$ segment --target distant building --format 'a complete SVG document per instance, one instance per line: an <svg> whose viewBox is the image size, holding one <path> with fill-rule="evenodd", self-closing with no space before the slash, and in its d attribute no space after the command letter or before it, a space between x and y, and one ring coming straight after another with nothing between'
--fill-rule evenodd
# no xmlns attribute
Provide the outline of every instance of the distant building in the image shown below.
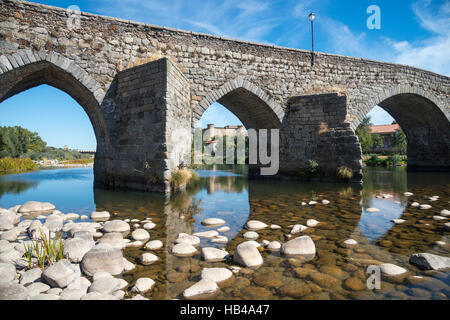
<svg viewBox="0 0 450 320"><path fill-rule="evenodd" d="M224 127L217 127L213 124L208 124L206 128L202 130L203 135L206 146L213 145L212 149L215 154L218 142L217 137L222 136L233 137L241 135L246 136L249 134L245 129L243 125L228 125Z"/></svg>
<svg viewBox="0 0 450 320"><path fill-rule="evenodd" d="M228 125L224 127L217 127L216 128L214 124L209 124L208 123L207 128L203 129L203 135L206 135L205 139L212 140L216 137L221 136L230 136L247 135L247 131L245 129L243 125Z"/></svg>
<svg viewBox="0 0 450 320"><path fill-rule="evenodd" d="M394 135L399 129L400 131L400 126L397 124L393 124L389 125L382 125L370 126L371 134L380 134L383 140L383 144L384 145L375 147L371 152L390 152L392 151L392 147Z"/></svg>

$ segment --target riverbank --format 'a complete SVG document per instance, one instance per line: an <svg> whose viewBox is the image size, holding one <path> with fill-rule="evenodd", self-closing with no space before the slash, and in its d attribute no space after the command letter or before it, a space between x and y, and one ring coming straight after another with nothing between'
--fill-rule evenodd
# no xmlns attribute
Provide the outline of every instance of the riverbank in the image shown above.
<svg viewBox="0 0 450 320"><path fill-rule="evenodd" d="M63 161L57 160L48 160L34 161L28 158L0 158L0 175L12 174L16 174L30 172L38 170L43 168L47 169L56 168L75 168L92 167L94 159L89 159L67 160Z"/></svg>

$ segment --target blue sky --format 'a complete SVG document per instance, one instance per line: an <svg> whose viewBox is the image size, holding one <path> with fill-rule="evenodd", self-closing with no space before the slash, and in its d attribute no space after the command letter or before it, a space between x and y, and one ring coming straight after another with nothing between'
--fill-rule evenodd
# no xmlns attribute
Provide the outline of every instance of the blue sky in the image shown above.
<svg viewBox="0 0 450 320"><path fill-rule="evenodd" d="M411 65L450 76L450 0L416 0L412 1L364 0L286 0L282 1L258 0L108 0L70 1L35 1L46 4L66 8L71 5L77 5L84 11L143 22L252 41L310 50L311 46L309 12L313 10L316 14L315 27L315 49L319 51L366 58ZM21 125L39 133L49 145L61 147L67 144L70 148L94 149L96 142L92 127L82 108L66 94L47 86L41 86L15 96L0 104L0 125ZM241 123L218 104L214 104L204 114L201 124L214 123L218 126ZM369 30L366 24L369 15L365 12L370 5L379 5L381 12L381 30ZM370 114L375 124L391 123L392 118L376 106Z"/></svg>

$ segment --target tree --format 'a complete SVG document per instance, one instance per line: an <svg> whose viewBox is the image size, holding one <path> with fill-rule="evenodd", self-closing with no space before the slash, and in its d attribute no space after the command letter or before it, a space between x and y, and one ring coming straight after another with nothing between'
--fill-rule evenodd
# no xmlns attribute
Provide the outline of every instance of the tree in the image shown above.
<svg viewBox="0 0 450 320"><path fill-rule="evenodd" d="M38 152L42 151L46 144L39 136L37 132L32 132L26 129L19 126L12 127L0 127L0 157L12 157L17 158L28 152Z"/></svg>
<svg viewBox="0 0 450 320"><path fill-rule="evenodd" d="M392 145L394 152L400 154L405 155L407 151L407 138L402 129L399 129L393 134Z"/></svg>
<svg viewBox="0 0 450 320"><path fill-rule="evenodd" d="M372 134L371 131L370 126L372 126L371 120L370 116L366 116L361 123L357 128L355 132L359 139L363 153L366 153L374 148L374 147L383 145L383 139L381 135L377 134Z"/></svg>

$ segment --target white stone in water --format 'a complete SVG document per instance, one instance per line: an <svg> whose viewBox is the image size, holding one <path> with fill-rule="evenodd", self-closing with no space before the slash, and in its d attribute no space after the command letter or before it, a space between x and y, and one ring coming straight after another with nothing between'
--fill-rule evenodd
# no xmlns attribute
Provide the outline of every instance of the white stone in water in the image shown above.
<svg viewBox="0 0 450 320"><path fill-rule="evenodd" d="M90 218L86 215L81 215L80 218L82 220L86 220Z"/></svg>
<svg viewBox="0 0 450 320"><path fill-rule="evenodd" d="M78 265L74 265L69 262L69 260L63 259L47 267L44 271L41 276L44 281L53 287L65 288L72 282L76 280L80 277L80 270Z"/></svg>
<svg viewBox="0 0 450 320"><path fill-rule="evenodd" d="M423 204L419 206L421 208L419 209L425 210L429 209L433 206L427 204Z"/></svg>
<svg viewBox="0 0 450 320"><path fill-rule="evenodd" d="M196 246L200 244L200 238L194 235L190 235L185 233L180 233L175 241L175 243L181 244L180 243L188 244L194 246Z"/></svg>
<svg viewBox="0 0 450 320"><path fill-rule="evenodd" d="M197 249L193 246L189 244L181 243L177 244L172 248L172 253L176 256L190 256L194 255L197 251Z"/></svg>
<svg viewBox="0 0 450 320"><path fill-rule="evenodd" d="M79 218L80 216L78 214L74 213L67 213L65 216L65 220L75 220Z"/></svg>
<svg viewBox="0 0 450 320"><path fill-rule="evenodd" d="M260 267L263 263L263 259L260 253L255 244L248 241L242 243L237 246L234 253L233 260L238 263L247 267Z"/></svg>
<svg viewBox="0 0 450 320"><path fill-rule="evenodd" d="M125 236L129 233L130 229L130 227L128 223L124 221L118 220L111 220L113 221L108 221L104 224L103 229L103 231L107 233L114 232L118 232Z"/></svg>
<svg viewBox="0 0 450 320"><path fill-rule="evenodd" d="M306 221L308 222L306 223L308 227L314 227L318 225L319 223L320 222L314 219L310 219Z"/></svg>
<svg viewBox="0 0 450 320"><path fill-rule="evenodd" d="M137 219L133 219L129 222L138 222L141 220Z"/></svg>
<svg viewBox="0 0 450 320"><path fill-rule="evenodd" d="M411 207L417 207L421 205L417 202L413 202L411 205Z"/></svg>
<svg viewBox="0 0 450 320"><path fill-rule="evenodd" d="M356 240L352 239L348 239L344 241L344 244L349 245L357 245L358 243Z"/></svg>
<svg viewBox="0 0 450 320"><path fill-rule="evenodd" d="M155 255L151 253L143 253L140 257L140 259L141 263L145 265L149 265L157 261L158 259L159 258Z"/></svg>
<svg viewBox="0 0 450 320"><path fill-rule="evenodd" d="M292 234L296 234L302 232L308 228L308 227L305 226L300 224L297 224L293 226L290 233Z"/></svg>
<svg viewBox="0 0 450 320"><path fill-rule="evenodd" d="M0 231L7 231L13 229L14 227L13 223L6 217L0 216Z"/></svg>
<svg viewBox="0 0 450 320"><path fill-rule="evenodd" d="M53 204L46 202L29 201L22 205L18 210L19 213L26 213L42 211L48 211L53 210L56 208Z"/></svg>
<svg viewBox="0 0 450 320"><path fill-rule="evenodd" d="M307 205L307 203L305 202L301 202L302 207L303 206Z"/></svg>
<svg viewBox="0 0 450 320"><path fill-rule="evenodd" d="M442 246L446 245L446 242L445 241L437 241L434 243L440 246Z"/></svg>
<svg viewBox="0 0 450 320"><path fill-rule="evenodd" d="M222 236L220 235L215 237L209 240L212 242L217 243L228 243L228 238L226 236Z"/></svg>
<svg viewBox="0 0 450 320"><path fill-rule="evenodd" d="M104 243L108 244L114 248L122 249L124 246L123 237L121 233L115 232L110 232L112 233L107 233L103 235L102 236L98 241L97 243Z"/></svg>
<svg viewBox="0 0 450 320"><path fill-rule="evenodd" d="M390 221L396 224L400 224L405 222L407 220L401 219L394 219Z"/></svg>
<svg viewBox="0 0 450 320"><path fill-rule="evenodd" d="M129 223L130 221L130 219L126 218L128 219L124 219L123 221Z"/></svg>
<svg viewBox="0 0 450 320"><path fill-rule="evenodd" d="M94 241L92 241L81 238L75 237L77 238L65 239L63 243L64 251L64 256L68 259L73 262L81 262L85 254L93 248L95 244Z"/></svg>
<svg viewBox="0 0 450 320"><path fill-rule="evenodd" d="M6 240L12 242L16 241L18 236L19 236L20 232L21 231L16 228L13 228L13 229L6 231L5 230L2 234L1 232L0 239L2 240Z"/></svg>
<svg viewBox="0 0 450 320"><path fill-rule="evenodd" d="M450 222L448 222L444 224L444 228L448 231L450 231Z"/></svg>
<svg viewBox="0 0 450 320"><path fill-rule="evenodd" d="M267 249L273 251L279 251L281 247L281 243L277 241L273 241L271 242L267 245Z"/></svg>
<svg viewBox="0 0 450 320"><path fill-rule="evenodd" d="M409 192L404 192L404 195L408 197L414 195L413 193Z"/></svg>
<svg viewBox="0 0 450 320"><path fill-rule="evenodd" d="M116 291L120 289L121 284L119 280L111 276L112 277L103 277L95 279L92 283L88 290L88 292L98 292L102 294L111 294Z"/></svg>
<svg viewBox="0 0 450 320"><path fill-rule="evenodd" d="M42 272L40 268L33 268L23 273L20 278L20 283L24 285L34 282L39 279L41 278ZM1 276L0 278L0 283L1 281Z"/></svg>
<svg viewBox="0 0 450 320"><path fill-rule="evenodd" d="M307 204L309 205L313 205L317 204L317 201L311 201Z"/></svg>
<svg viewBox="0 0 450 320"><path fill-rule="evenodd" d="M450 216L450 211L445 209L443 209L442 211L441 209L440 215L443 216L447 217Z"/></svg>
<svg viewBox="0 0 450 320"><path fill-rule="evenodd" d="M126 271L130 271L134 269L135 267L136 266L125 258L123 258L123 262L124 270Z"/></svg>
<svg viewBox="0 0 450 320"><path fill-rule="evenodd" d="M437 216L433 216L433 219L436 221L440 221L449 219L447 217Z"/></svg>
<svg viewBox="0 0 450 320"><path fill-rule="evenodd" d="M432 270L437 270L446 269L450 268L450 258L442 256L426 253L417 253L411 255L409 262L414 265L420 267L421 269Z"/></svg>
<svg viewBox="0 0 450 320"><path fill-rule="evenodd" d="M245 232L243 235L244 238L250 240L254 240L258 238L259 237L258 233L257 233L253 231L247 231L249 232Z"/></svg>
<svg viewBox="0 0 450 320"><path fill-rule="evenodd" d="M403 274L407 272L407 270L403 268L393 264L387 263L383 264L378 265L382 273L388 276L395 276Z"/></svg>
<svg viewBox="0 0 450 320"><path fill-rule="evenodd" d="M156 224L152 222L148 222L147 224L146 222L143 226L144 229L148 230L153 229L156 225Z"/></svg>
<svg viewBox="0 0 450 320"><path fill-rule="evenodd" d="M155 282L155 281L149 278L139 278L136 282L135 286L133 287L131 291L135 293L144 293L150 290L154 286Z"/></svg>
<svg viewBox="0 0 450 320"><path fill-rule="evenodd" d="M146 249L153 250L158 250L162 248L163 247L163 243L159 240L152 240L148 242L147 242L145 246Z"/></svg>
<svg viewBox="0 0 450 320"><path fill-rule="evenodd" d="M149 239L150 237L150 235L146 230L142 229L137 229L133 231L131 235L132 238L137 241L145 241Z"/></svg>
<svg viewBox="0 0 450 320"><path fill-rule="evenodd" d="M138 224L133 224L133 228L138 228L141 226Z"/></svg>
<svg viewBox="0 0 450 320"><path fill-rule="evenodd" d="M210 230L210 231L199 232L192 234L195 236L202 238L212 238L218 236L219 234L218 232L214 230Z"/></svg>
<svg viewBox="0 0 450 320"><path fill-rule="evenodd" d="M107 211L102 211L100 212L92 212L91 215L91 220L98 221L106 221L110 219L110 213Z"/></svg>
<svg viewBox="0 0 450 320"><path fill-rule="evenodd" d="M364 211L369 212L378 212L381 211L377 208L368 208Z"/></svg>
<svg viewBox="0 0 450 320"><path fill-rule="evenodd" d="M188 299L199 295L210 294L211 294L217 291L218 289L217 283L209 279L203 279L201 280L185 290L183 293L184 298Z"/></svg>
<svg viewBox="0 0 450 320"><path fill-rule="evenodd" d="M226 223L223 219L217 218L208 218L204 220L201 223L206 226L218 226L222 225Z"/></svg>
<svg viewBox="0 0 450 320"><path fill-rule="evenodd" d="M143 246L143 242L139 240L135 240L137 241L128 242L130 243L125 244L126 247L137 248Z"/></svg>
<svg viewBox="0 0 450 320"><path fill-rule="evenodd" d="M4 283L9 282L14 280L16 276L16 270L13 264L7 263L0 263L0 283Z"/></svg>
<svg viewBox="0 0 450 320"><path fill-rule="evenodd" d="M113 275L121 274L124 268L123 261L123 255L121 249L114 248L107 244L98 244L84 255L81 265L83 272L89 276L94 274L99 271L105 271Z"/></svg>
<svg viewBox="0 0 450 320"><path fill-rule="evenodd" d="M265 239L263 239L261 243L263 246L266 246L271 242Z"/></svg>
<svg viewBox="0 0 450 320"><path fill-rule="evenodd" d="M275 224L271 224L270 227L270 229L276 230L277 229L281 229L281 226Z"/></svg>
<svg viewBox="0 0 450 320"><path fill-rule="evenodd" d="M230 230L231 229L227 226L223 226L225 227L221 227L215 230L219 231L217 232L226 232Z"/></svg>
<svg viewBox="0 0 450 320"><path fill-rule="evenodd" d="M330 201L325 199L323 201L322 199L322 204L326 205L330 203Z"/></svg>
<svg viewBox="0 0 450 320"><path fill-rule="evenodd" d="M281 248L281 252L286 255L315 255L316 251L315 245L312 239L308 236L301 236L287 242L283 244Z"/></svg>
<svg viewBox="0 0 450 320"><path fill-rule="evenodd" d="M260 221L256 220L249 220L251 221L247 221L246 226L247 229L252 230L260 230L266 228L268 225Z"/></svg>
<svg viewBox="0 0 450 320"><path fill-rule="evenodd" d="M222 261L226 259L230 255L224 250L219 249L212 247L203 247L201 250L201 254L204 260L208 262L213 262Z"/></svg>
<svg viewBox="0 0 450 320"><path fill-rule="evenodd" d="M201 273L201 278L204 279L208 279L213 281L217 283L220 282L227 280L232 277L232 273L229 269L225 268L204 268Z"/></svg>

